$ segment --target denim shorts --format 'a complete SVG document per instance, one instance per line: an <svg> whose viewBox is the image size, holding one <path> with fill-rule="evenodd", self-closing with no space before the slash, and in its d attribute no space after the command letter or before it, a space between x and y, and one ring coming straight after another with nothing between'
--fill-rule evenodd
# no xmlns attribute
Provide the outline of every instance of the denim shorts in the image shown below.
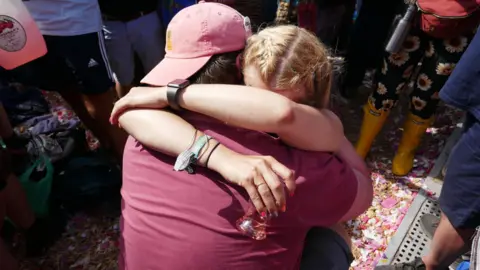
<svg viewBox="0 0 480 270"><path fill-rule="evenodd" d="M447 166L447 169L440 197L440 208L455 228L464 229L474 229L480 225L480 121L471 114L468 113L464 125L464 129L461 137L451 153Z"/></svg>
<svg viewBox="0 0 480 270"><path fill-rule="evenodd" d="M333 230L326 228L313 228L308 232L301 260L300 270L348 270L354 258L349 247L343 238Z"/></svg>

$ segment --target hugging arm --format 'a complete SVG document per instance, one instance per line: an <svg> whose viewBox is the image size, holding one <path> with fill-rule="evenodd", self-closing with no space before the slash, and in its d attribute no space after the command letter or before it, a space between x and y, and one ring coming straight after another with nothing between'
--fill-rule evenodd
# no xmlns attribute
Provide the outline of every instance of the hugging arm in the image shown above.
<svg viewBox="0 0 480 270"><path fill-rule="evenodd" d="M231 125L253 130L274 133L280 136L285 143L303 150L337 152L340 148L343 138L343 127L338 117L332 112L326 109L318 110L309 106L296 103L283 96L273 92L253 87L230 85L191 85L179 94L179 104L183 108L210 116ZM163 108L166 104L166 87L141 87L133 90L116 104L112 114L113 120L126 109L143 107L152 108Z"/></svg>
<svg viewBox="0 0 480 270"><path fill-rule="evenodd" d="M217 143L216 139L211 139L204 148L197 163L201 166L207 167L219 173L227 180L245 188L257 210L261 212L267 210L271 213L285 210L286 199L284 186L292 193L295 188L293 172L271 157L259 156L249 156L241 155L220 144L214 148ZM167 111L157 110L139 109L125 112L119 119L120 125L137 140L153 149L172 156L177 156L190 147L195 138L202 136L203 132L197 131L194 127L178 116Z"/></svg>
<svg viewBox="0 0 480 270"><path fill-rule="evenodd" d="M300 149L316 151L328 151L335 152L340 149L340 139L343 134L343 127L337 116L327 109L318 110L309 106L296 103L283 96L273 92L245 86L225 85L194 85L185 90L179 97L179 104L183 108L210 116L235 126L253 130L275 133L286 143Z"/></svg>
<svg viewBox="0 0 480 270"><path fill-rule="evenodd" d="M181 107L216 118L229 124L253 130L275 133L287 144L303 150L335 152L351 166L365 175L370 175L364 161L358 155L351 144L344 135L343 126L339 118L332 111L325 109L318 110L312 107L294 102L283 96L273 92L245 86L227 85L193 85L179 95L179 103Z"/></svg>

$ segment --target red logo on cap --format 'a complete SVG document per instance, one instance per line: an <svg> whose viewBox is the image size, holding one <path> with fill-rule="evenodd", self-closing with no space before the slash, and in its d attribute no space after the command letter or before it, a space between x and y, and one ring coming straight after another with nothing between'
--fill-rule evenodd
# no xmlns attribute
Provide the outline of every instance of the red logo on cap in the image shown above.
<svg viewBox="0 0 480 270"><path fill-rule="evenodd" d="M14 25L13 21L5 19L6 20L0 20L0 34L4 32L7 29L11 29L15 26Z"/></svg>

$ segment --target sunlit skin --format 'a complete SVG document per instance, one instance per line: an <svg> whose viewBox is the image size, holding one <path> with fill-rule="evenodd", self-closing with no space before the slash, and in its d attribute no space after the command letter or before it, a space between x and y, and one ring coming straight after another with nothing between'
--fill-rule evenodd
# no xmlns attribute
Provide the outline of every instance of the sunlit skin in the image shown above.
<svg viewBox="0 0 480 270"><path fill-rule="evenodd" d="M289 99L296 102L301 103L301 101L305 99L304 89L293 89L281 90L273 89L269 86L262 80L257 67L251 65L247 66L243 69L244 81L245 85L264 89L268 90L273 91L284 96ZM331 227L331 229L335 231L346 241L347 245L351 248L352 243L349 235L345 228L345 226L342 222Z"/></svg>

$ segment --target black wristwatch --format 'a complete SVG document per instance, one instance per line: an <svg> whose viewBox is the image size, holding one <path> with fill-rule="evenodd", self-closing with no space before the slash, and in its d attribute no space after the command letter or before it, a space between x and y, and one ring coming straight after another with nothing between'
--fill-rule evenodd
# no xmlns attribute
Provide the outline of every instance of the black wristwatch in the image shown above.
<svg viewBox="0 0 480 270"><path fill-rule="evenodd" d="M190 82L187 80L181 79L177 79L167 84L167 101L170 107L176 110L181 110L181 108L179 105L178 100L178 96L181 91L190 85Z"/></svg>

